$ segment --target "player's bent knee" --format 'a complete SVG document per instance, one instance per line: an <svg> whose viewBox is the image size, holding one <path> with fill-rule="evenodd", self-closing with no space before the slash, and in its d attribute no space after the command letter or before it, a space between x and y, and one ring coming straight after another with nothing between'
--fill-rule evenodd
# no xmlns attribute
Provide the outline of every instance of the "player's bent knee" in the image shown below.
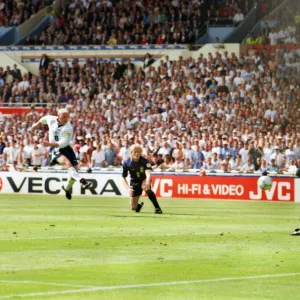
<svg viewBox="0 0 300 300"><path fill-rule="evenodd" d="M73 166L70 161L66 158L64 160L64 164L67 169L72 168L70 167L74 167Z"/></svg>
<svg viewBox="0 0 300 300"><path fill-rule="evenodd" d="M152 194L154 194L154 192L150 189L144 192L148 195L148 196Z"/></svg>
<svg viewBox="0 0 300 300"><path fill-rule="evenodd" d="M72 164L70 162L65 156L61 155L57 160L58 163L64 166L68 169L68 168L72 167Z"/></svg>
<svg viewBox="0 0 300 300"><path fill-rule="evenodd" d="M69 160L66 160L65 163L66 168L71 168L72 166L72 165Z"/></svg>

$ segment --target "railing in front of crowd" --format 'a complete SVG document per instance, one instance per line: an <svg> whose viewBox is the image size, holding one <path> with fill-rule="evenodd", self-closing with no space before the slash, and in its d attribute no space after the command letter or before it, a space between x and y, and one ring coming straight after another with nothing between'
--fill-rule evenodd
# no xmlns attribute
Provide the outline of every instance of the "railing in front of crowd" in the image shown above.
<svg viewBox="0 0 300 300"><path fill-rule="evenodd" d="M213 18L208 18L207 24L211 27L222 27L231 26L235 26L234 21L233 23L233 18L225 17L211 17Z"/></svg>
<svg viewBox="0 0 300 300"><path fill-rule="evenodd" d="M189 45L183 44L166 44L158 45L154 44L148 45L137 45L133 44L131 45L117 45L113 46L105 45L70 45L62 46L58 45L52 46L42 46L44 45L36 46L4 46L0 47L0 51L49 51L47 50L56 51L66 51L85 50L83 51L90 50L146 50L152 50L177 49L181 50L188 49Z"/></svg>
<svg viewBox="0 0 300 300"><path fill-rule="evenodd" d="M44 103L0 103L0 108L14 108L12 107L19 108L26 108L34 106L37 107L44 107L48 105ZM56 103L50 103L51 106Z"/></svg>

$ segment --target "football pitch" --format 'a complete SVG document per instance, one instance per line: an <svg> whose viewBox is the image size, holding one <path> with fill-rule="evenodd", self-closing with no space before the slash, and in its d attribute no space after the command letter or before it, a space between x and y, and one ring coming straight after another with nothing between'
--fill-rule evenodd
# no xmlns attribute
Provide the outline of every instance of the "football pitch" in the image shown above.
<svg viewBox="0 0 300 300"><path fill-rule="evenodd" d="M141 213L131 212L128 207L128 200L124 198L86 197L75 197L69 202L62 196L2 195L0 201L0 299L53 299L57 300L76 299L209 299L299 299L300 263L300 237L289 235L296 227L300 227L300 205L293 203L235 201L213 201L169 199L159 199L164 215L154 215L152 204L146 199Z"/></svg>

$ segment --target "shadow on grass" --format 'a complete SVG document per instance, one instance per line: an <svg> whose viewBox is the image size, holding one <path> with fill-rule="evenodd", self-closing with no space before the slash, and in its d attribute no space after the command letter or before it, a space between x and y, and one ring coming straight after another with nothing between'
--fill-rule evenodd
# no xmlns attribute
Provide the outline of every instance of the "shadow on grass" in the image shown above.
<svg viewBox="0 0 300 300"><path fill-rule="evenodd" d="M161 215L152 213L148 212L150 213L144 213L142 214L138 213L131 215L105 215L108 216L114 217L127 218L135 218L137 217L142 218L153 218L157 217L162 218L169 218L170 216L170 214Z"/></svg>

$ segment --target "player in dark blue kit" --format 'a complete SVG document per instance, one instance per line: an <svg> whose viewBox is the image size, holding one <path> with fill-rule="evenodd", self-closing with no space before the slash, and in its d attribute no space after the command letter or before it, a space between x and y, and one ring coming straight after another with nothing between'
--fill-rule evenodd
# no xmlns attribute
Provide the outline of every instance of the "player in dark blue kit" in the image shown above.
<svg viewBox="0 0 300 300"><path fill-rule="evenodd" d="M150 162L148 160L141 156L142 152L142 148L139 144L135 144L131 146L130 153L130 158L126 160L123 164L123 170L122 174L123 180L125 186L128 190L130 195L130 203L131 209L139 213L144 203L143 202L139 203L139 199L144 189L148 197L153 204L155 208L155 214L162 214L162 211L157 201L156 195L151 189L151 172L152 170ZM126 178L130 173L130 186L126 179Z"/></svg>

